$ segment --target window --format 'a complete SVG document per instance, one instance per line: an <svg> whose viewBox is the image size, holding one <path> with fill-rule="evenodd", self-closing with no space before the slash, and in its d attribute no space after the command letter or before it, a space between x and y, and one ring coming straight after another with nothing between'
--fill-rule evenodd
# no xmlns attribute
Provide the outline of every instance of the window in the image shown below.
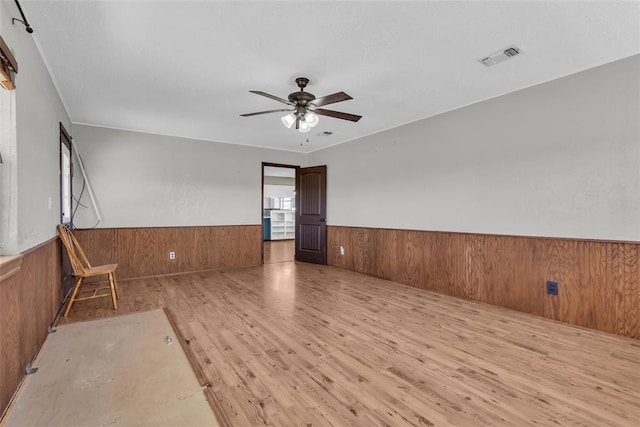
<svg viewBox="0 0 640 427"><path fill-rule="evenodd" d="M293 210L294 208L295 202L294 204L295 200L294 198L288 198L284 197L286 198L280 198L280 203L281 209L286 210Z"/></svg>
<svg viewBox="0 0 640 427"><path fill-rule="evenodd" d="M1 158L0 167L0 255L13 255L17 253L17 188L16 143L15 91L11 91L0 88L0 154Z"/></svg>

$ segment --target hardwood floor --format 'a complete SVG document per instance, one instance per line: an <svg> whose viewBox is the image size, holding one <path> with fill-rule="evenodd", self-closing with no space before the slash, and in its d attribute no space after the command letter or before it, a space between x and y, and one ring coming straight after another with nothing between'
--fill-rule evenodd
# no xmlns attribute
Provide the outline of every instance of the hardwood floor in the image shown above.
<svg viewBox="0 0 640 427"><path fill-rule="evenodd" d="M119 314L167 306L221 406L221 420L237 426L269 425L284 426L378 426L480 426L485 425L518 426L531 425L640 426L640 341L574 327L492 306L441 295L332 267L285 262L249 268L120 281ZM66 322L115 315L106 300L98 299L75 304Z"/></svg>
<svg viewBox="0 0 640 427"><path fill-rule="evenodd" d="M276 241L264 241L264 264L292 261L295 259L295 240L278 240Z"/></svg>

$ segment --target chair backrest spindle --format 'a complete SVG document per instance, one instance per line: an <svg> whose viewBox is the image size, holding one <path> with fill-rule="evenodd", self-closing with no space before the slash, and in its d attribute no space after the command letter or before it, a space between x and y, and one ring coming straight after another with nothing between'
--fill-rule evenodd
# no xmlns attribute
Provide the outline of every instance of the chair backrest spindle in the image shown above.
<svg viewBox="0 0 640 427"><path fill-rule="evenodd" d="M88 268L92 268L86 256L72 232L64 225L61 224L57 227L59 235L67 253L74 273L74 275L85 274Z"/></svg>

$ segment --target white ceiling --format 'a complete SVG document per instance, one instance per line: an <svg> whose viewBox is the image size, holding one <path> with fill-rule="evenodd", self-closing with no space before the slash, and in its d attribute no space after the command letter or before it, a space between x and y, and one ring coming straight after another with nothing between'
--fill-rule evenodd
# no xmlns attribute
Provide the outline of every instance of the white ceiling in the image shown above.
<svg viewBox="0 0 640 427"><path fill-rule="evenodd" d="M640 53L640 1L508 1L388 2L160 1L22 1L23 8L73 122L223 142L308 152L354 139ZM246 118L239 114L284 107L279 102L247 92L256 89L284 98L297 89L293 80L300 75L311 79L307 90L318 97L343 90L355 99L325 107L364 116L358 124L322 116L318 126L305 135L282 126L279 113ZM488 69L476 60L515 43L525 53ZM317 136L324 131L334 132L332 136Z"/></svg>

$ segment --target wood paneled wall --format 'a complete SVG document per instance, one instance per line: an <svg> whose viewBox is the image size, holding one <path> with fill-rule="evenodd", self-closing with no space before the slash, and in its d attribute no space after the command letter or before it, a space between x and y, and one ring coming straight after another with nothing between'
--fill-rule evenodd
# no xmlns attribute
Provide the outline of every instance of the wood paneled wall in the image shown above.
<svg viewBox="0 0 640 427"><path fill-rule="evenodd" d="M93 266L108 263L118 263L116 278L121 279L234 267L254 266L261 264L262 225L241 226L154 227L146 228L116 228L85 230L76 230L75 235ZM169 251L176 252L176 260L169 260Z"/></svg>
<svg viewBox="0 0 640 427"><path fill-rule="evenodd" d="M330 226L328 230L328 264L441 293L504 307L563 322L633 338L640 339L640 243L605 242L569 239L525 237ZM555 296L546 294L546 281L558 281L559 293ZM345 256L340 255L339 246L344 246Z"/></svg>
<svg viewBox="0 0 640 427"><path fill-rule="evenodd" d="M25 367L30 363L47 336L47 328L53 321L62 301L61 280L61 248L59 238L54 238L34 248L24 252L20 270L0 283L0 414L4 411L25 374Z"/></svg>

